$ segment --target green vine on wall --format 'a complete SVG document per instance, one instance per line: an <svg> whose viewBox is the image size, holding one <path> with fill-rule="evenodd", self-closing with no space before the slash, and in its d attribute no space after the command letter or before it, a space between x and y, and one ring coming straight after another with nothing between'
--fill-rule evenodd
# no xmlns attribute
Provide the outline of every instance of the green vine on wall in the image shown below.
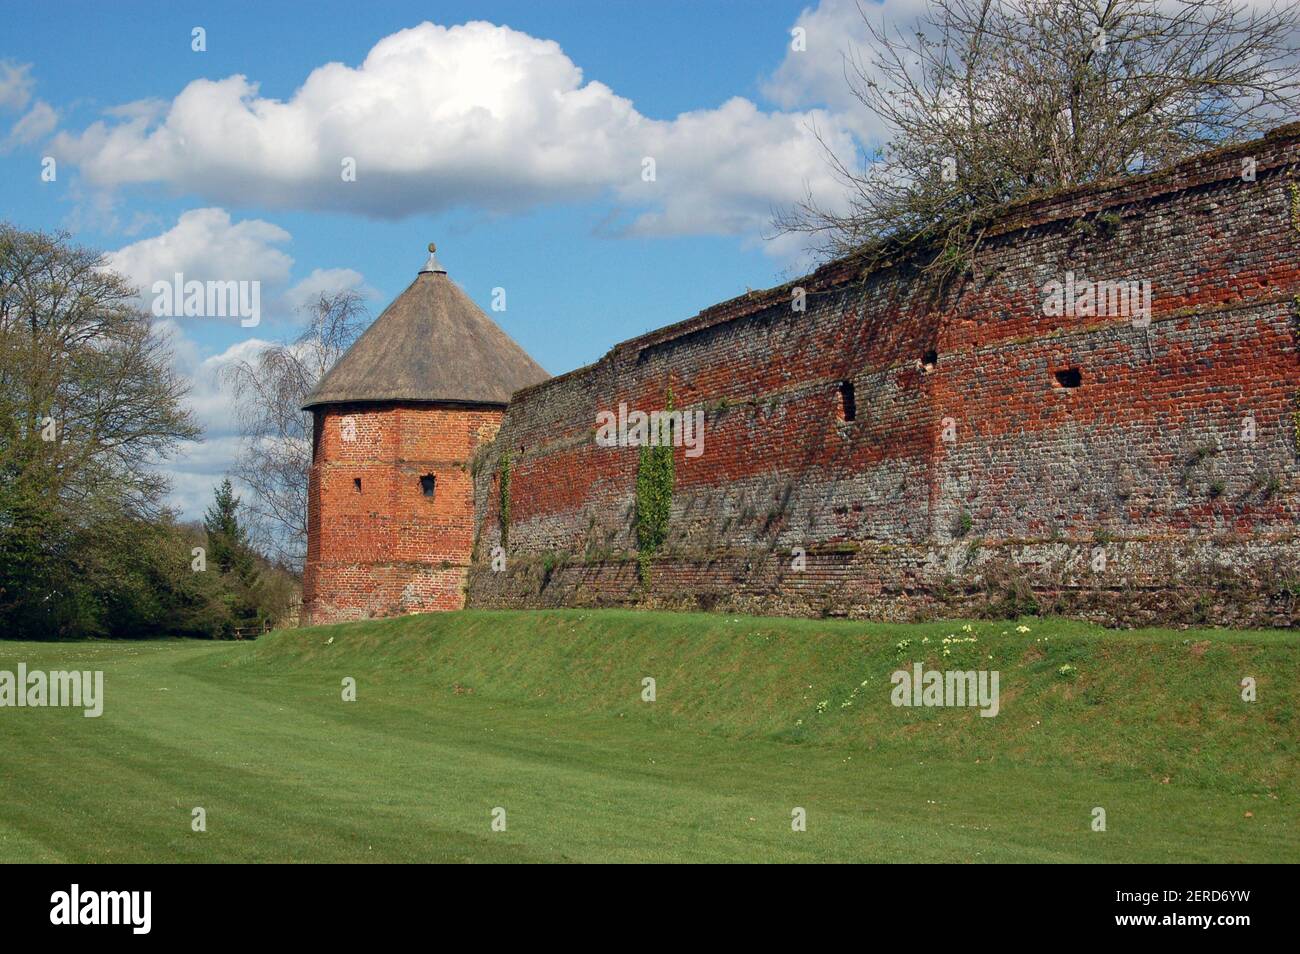
<svg viewBox="0 0 1300 954"><path fill-rule="evenodd" d="M1293 182L1288 184L1290 196L1290 223L1294 230L1300 233L1300 185Z"/></svg>
<svg viewBox="0 0 1300 954"><path fill-rule="evenodd" d="M511 463L510 456L508 452L502 454L499 463L499 504L500 544L503 548L507 547L510 519L510 475Z"/></svg>
<svg viewBox="0 0 1300 954"><path fill-rule="evenodd" d="M675 481L675 468L672 443L663 441L653 446L641 446L636 489L636 526L638 549L638 574L643 585L649 582L651 561L654 554L666 539ZM673 396L670 388L667 393L666 411L673 411Z"/></svg>

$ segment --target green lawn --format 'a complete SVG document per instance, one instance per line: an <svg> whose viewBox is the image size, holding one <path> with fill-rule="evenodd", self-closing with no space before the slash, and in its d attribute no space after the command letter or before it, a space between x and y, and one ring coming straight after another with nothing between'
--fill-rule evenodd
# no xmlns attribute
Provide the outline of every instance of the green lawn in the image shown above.
<svg viewBox="0 0 1300 954"><path fill-rule="evenodd" d="M103 669L106 699L102 718L85 719L79 710L0 708L0 861L1300 861L1299 636L1280 632L1110 632L1066 621L982 622L903 625L569 609L533 613L472 611L276 633L254 644L0 642L0 669ZM917 660L930 667L1000 670L1001 713L981 719L973 709L907 709L890 706L890 672ZM1241 702L1238 682L1255 677L1259 701ZM1106 808L1107 832L1090 830L1093 806ZM807 832L791 831L791 809L807 809ZM191 810L206 809L207 832L191 832ZM645 676L657 680L657 702L640 701ZM357 702L341 700L343 677L357 680ZM506 809L507 830L490 830L495 807ZM947 636L976 636L941 655Z"/></svg>

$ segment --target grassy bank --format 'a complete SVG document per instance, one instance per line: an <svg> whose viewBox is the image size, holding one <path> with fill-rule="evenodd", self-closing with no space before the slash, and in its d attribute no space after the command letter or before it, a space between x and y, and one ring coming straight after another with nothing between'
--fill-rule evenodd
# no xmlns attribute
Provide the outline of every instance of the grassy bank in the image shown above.
<svg viewBox="0 0 1300 954"><path fill-rule="evenodd" d="M1299 861L1297 639L1292 633L1109 631L1062 621L906 625L577 610L527 613L472 611L277 633L254 644L0 644L0 667L104 669L107 701L99 720L71 710L0 709L5 769L0 785L0 860L820 860ZM984 719L974 710L890 706L890 672L916 662L930 668L999 670L1000 713ZM1254 677L1259 701L1243 703L1239 682ZM190 831L195 806L207 810L208 832ZM807 809L808 831L790 830L794 807ZM1090 830L1093 808L1106 808L1107 831ZM343 678L356 679L357 702L341 701ZM492 809L506 809L506 831L491 831ZM645 677L655 679L656 702L641 701Z"/></svg>

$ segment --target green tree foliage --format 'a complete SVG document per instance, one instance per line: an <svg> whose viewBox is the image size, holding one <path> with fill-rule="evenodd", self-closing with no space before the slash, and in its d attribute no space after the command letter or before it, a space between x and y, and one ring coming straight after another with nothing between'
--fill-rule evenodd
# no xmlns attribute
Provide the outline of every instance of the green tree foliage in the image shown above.
<svg viewBox="0 0 1300 954"><path fill-rule="evenodd" d="M227 477L214 491L214 502L205 513L204 524L208 541L208 558L224 573L236 573L244 577L252 571L252 557L248 550L246 531L239 520L240 499L235 496L231 481Z"/></svg>
<svg viewBox="0 0 1300 954"><path fill-rule="evenodd" d="M266 599L286 604L282 573L271 582L259 580L256 561L237 532L229 537L232 573L200 572L193 567L194 548L208 545L201 529L177 525L161 504L168 485L158 467L180 442L197 438L199 430L183 403L187 385L175 375L166 339L153 333L150 316L140 306L134 287L107 269L101 254L72 244L66 235L23 232L0 222L0 638L42 639L95 636L224 635Z"/></svg>
<svg viewBox="0 0 1300 954"><path fill-rule="evenodd" d="M262 609L261 580L255 555L249 545L247 531L240 519L241 501L234 493L231 481L227 477L214 491L214 501L205 514L204 523L208 545L207 554L211 569L223 577L223 601L228 608L229 622L226 629L246 630L259 628L269 621Z"/></svg>

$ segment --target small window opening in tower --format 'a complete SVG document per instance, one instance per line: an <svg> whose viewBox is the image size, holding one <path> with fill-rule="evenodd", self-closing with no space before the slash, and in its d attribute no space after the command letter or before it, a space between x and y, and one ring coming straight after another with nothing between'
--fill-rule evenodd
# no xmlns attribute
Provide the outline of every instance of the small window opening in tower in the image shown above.
<svg viewBox="0 0 1300 954"><path fill-rule="evenodd" d="M354 486L354 492L358 493L362 493L362 483L361 478L354 478L353 482Z"/></svg>
<svg viewBox="0 0 1300 954"><path fill-rule="evenodd" d="M938 352L932 349L925 352L922 359L922 369L927 372L932 371L937 366L938 358Z"/></svg>
<svg viewBox="0 0 1300 954"><path fill-rule="evenodd" d="M1058 370L1054 373L1055 386L1059 388L1072 389L1080 387L1082 382L1081 369L1077 368L1066 368Z"/></svg>
<svg viewBox="0 0 1300 954"><path fill-rule="evenodd" d="M435 495L436 483L436 477L431 474L427 474L420 477L420 485L423 496L427 498L433 499Z"/></svg>
<svg viewBox="0 0 1300 954"><path fill-rule="evenodd" d="M839 389L840 402L839 417L841 421L850 422L856 420L856 402L854 384L848 380L840 382Z"/></svg>

